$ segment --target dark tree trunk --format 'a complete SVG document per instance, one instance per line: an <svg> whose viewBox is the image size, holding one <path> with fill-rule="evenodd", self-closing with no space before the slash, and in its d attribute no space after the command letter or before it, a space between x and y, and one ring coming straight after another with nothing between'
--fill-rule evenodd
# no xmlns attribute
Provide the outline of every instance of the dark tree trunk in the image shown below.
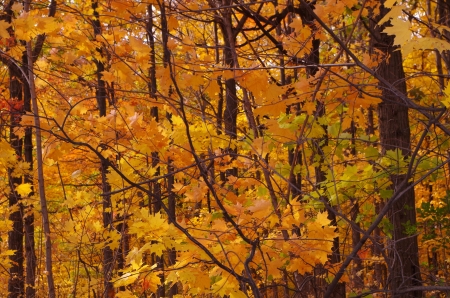
<svg viewBox="0 0 450 298"><path fill-rule="evenodd" d="M104 297L114 297L115 293L112 282L110 281L114 267L114 257L113 250L108 246L103 247L103 261ZM105 70L104 64L100 61L95 59L97 80L96 92L97 108L98 108L100 117L106 116L107 102L107 97L106 82L102 78L101 72ZM111 196L109 195L103 195L103 214L102 212L103 220L103 227L108 230L114 229L112 224L113 218ZM102 192L103 194L111 192L111 187L108 182L106 176L108 172L108 162L105 160L101 162L101 172ZM92 8L94 11L94 18L92 22L95 36L101 34L101 25L98 10L98 2L92 2ZM102 56L102 48L97 48L97 50Z"/></svg>
<svg viewBox="0 0 450 298"><path fill-rule="evenodd" d="M223 120L225 128L225 133L235 139L237 132L237 127L236 125L238 109L238 104L236 82L234 78L230 78L225 81L225 107L223 116ZM227 67L232 68L236 67L235 60L232 53L235 51L235 38L232 26L231 13L227 8L222 14L223 22L220 24L225 46L223 50L224 56L224 62ZM224 1L224 5L227 6L231 4L231 1Z"/></svg>
<svg viewBox="0 0 450 298"><path fill-rule="evenodd" d="M314 150L320 157L319 165L323 164L325 161L325 156L323 150L324 147L328 145L328 136L326 135L322 138L313 140L314 144ZM329 257L331 265L341 262L341 256L339 250L339 237L334 237L333 242L332 251ZM318 265L315 269L315 275L320 277L315 281L320 288L320 297L323 297L323 294L326 290L326 284L323 278L325 271L322 265ZM321 200L327 207L327 217L330 221L331 225L337 226L337 219L335 213L331 209L334 207L329 204L328 198L322 196ZM317 189L325 187L321 183L327 181L326 175L321 166L315 167L316 185ZM330 298L346 298L345 289L345 283L339 282L337 285ZM325 106L323 102L318 101L316 105L316 114L318 118L325 116ZM323 128L326 132L326 127Z"/></svg>
<svg viewBox="0 0 450 298"><path fill-rule="evenodd" d="M36 294L35 284L36 274L36 257L35 250L34 227L34 220L33 205L25 206L24 227L26 267L26 298L34 298ZM24 160L30 164L30 170L33 170L33 151L32 132L32 128L26 128L24 138ZM28 85L24 83L23 95L24 93L24 105L23 107L25 112L31 112L31 97ZM33 185L33 177L27 174L24 178L24 182ZM23 71L27 71L27 67L28 63L24 63Z"/></svg>
<svg viewBox="0 0 450 298"><path fill-rule="evenodd" d="M15 191L15 187L22 183L22 177L12 177L12 173L13 169L9 169L9 181L11 189L11 193L9 195L9 207L16 210L10 213L9 219L12 223L12 229L8 234L8 249L15 251L14 255L10 256L11 265L8 283L8 297L13 298L22 297L24 293L24 275L23 242L23 222L22 218L23 214L23 206L18 195ZM11 109L10 143L16 154L18 159L22 159L23 140L13 133L13 129L19 125L20 119L22 112L22 108L18 109L13 105ZM13 66L9 68L10 78L10 97L18 101L22 101L22 90L23 86L19 78L23 78L19 68Z"/></svg>
<svg viewBox="0 0 450 298"><path fill-rule="evenodd" d="M418 253L418 241L416 236L407 233L405 225L416 226L415 199L414 188L409 188L394 204L388 215L393 228L389 254L390 264L390 274L388 282L394 297L419 297L423 295L418 291L400 295L394 293L397 290L421 285L421 280ZM380 83L379 87L382 91L382 102L378 107L379 128L380 140L383 153L389 150L400 150L404 156L410 155L410 129L408 115L408 108L401 104L401 100L396 96L384 85ZM406 89L405 76L403 68L401 51L392 46L394 37L380 33L384 30L384 26L374 26L373 46L384 53L386 58L377 69L377 74L394 85L396 89L406 95ZM397 193L410 186L410 182L404 181L410 178L405 175L393 172L391 176L392 187ZM389 10L382 6L377 20L382 18Z"/></svg>

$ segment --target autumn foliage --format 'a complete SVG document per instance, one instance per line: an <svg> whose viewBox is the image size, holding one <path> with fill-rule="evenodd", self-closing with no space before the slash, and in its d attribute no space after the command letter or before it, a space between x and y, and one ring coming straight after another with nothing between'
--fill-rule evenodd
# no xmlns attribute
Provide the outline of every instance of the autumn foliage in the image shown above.
<svg viewBox="0 0 450 298"><path fill-rule="evenodd" d="M450 151L449 136L450 9L448 0L428 1L285 0L249 1L214 0L76 1L3 2L0 18L0 203L0 297L286 297L414 297L446 295L450 292L448 263Z"/></svg>

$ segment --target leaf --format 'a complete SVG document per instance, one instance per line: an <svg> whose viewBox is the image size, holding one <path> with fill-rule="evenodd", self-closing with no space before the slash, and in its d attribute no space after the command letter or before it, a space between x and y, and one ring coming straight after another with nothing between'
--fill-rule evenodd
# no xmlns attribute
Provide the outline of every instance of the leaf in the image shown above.
<svg viewBox="0 0 450 298"><path fill-rule="evenodd" d="M117 298L136 298L139 296L134 295L131 291L127 290L123 291L120 291L116 293L114 297Z"/></svg>
<svg viewBox="0 0 450 298"><path fill-rule="evenodd" d="M25 197L27 196L33 191L32 188L33 187L32 184L28 183L23 183L16 187L16 191L21 197Z"/></svg>
<svg viewBox="0 0 450 298"><path fill-rule="evenodd" d="M317 214L316 221L319 225L326 226L330 225L331 221L328 218L328 214L325 212L320 212Z"/></svg>
<svg viewBox="0 0 450 298"><path fill-rule="evenodd" d="M231 291L229 296L231 297L229 298L248 298L243 292L239 290L234 290L236 291Z"/></svg>
<svg viewBox="0 0 450 298"><path fill-rule="evenodd" d="M316 109L316 103L310 101L306 101L308 102L305 102L303 106L303 110L305 110L306 111L308 115L312 115Z"/></svg>
<svg viewBox="0 0 450 298"><path fill-rule="evenodd" d="M135 271L136 270L142 266L140 266L142 263L142 251L141 251L136 247L132 247L134 248L130 250L126 258L127 263L132 265L132 267Z"/></svg>
<svg viewBox="0 0 450 298"><path fill-rule="evenodd" d="M28 112L26 113L28 114L23 115L20 123L23 126L33 126L34 124L34 115Z"/></svg>
<svg viewBox="0 0 450 298"><path fill-rule="evenodd" d="M169 50L174 50L178 45L176 41L174 40L176 39L170 38L169 39L167 43L167 46Z"/></svg>
<svg viewBox="0 0 450 298"><path fill-rule="evenodd" d="M102 80L103 80L109 83L110 84L116 80L116 79L113 73L107 71L103 71L101 72L102 76Z"/></svg>
<svg viewBox="0 0 450 298"><path fill-rule="evenodd" d="M294 28L296 31L300 32L303 28L303 24L300 18L294 18L290 24L289 23L289 27Z"/></svg>
<svg viewBox="0 0 450 298"><path fill-rule="evenodd" d="M23 4L19 2L15 2L11 7L11 10L15 12L16 13L17 13L23 10Z"/></svg>
<svg viewBox="0 0 450 298"><path fill-rule="evenodd" d="M364 151L365 155L365 157L369 159L373 159L378 158L379 154L379 152L377 148L370 146L371 147L367 147Z"/></svg>
<svg viewBox="0 0 450 298"><path fill-rule="evenodd" d="M116 279L113 283L114 283L114 287L118 287L125 286L129 285L133 283L137 280L139 276L139 272L128 272L121 276Z"/></svg>
<svg viewBox="0 0 450 298"><path fill-rule="evenodd" d="M20 138L24 137L25 133L25 127L14 127L13 129L13 133L19 138Z"/></svg>
<svg viewBox="0 0 450 298"><path fill-rule="evenodd" d="M3 38L9 38L10 36L10 35L7 29L12 26L11 25L11 24L3 20L0 20L0 37Z"/></svg>
<svg viewBox="0 0 450 298"><path fill-rule="evenodd" d="M386 0L383 5L387 8L392 8L392 6L398 1L396 0Z"/></svg>
<svg viewBox="0 0 450 298"><path fill-rule="evenodd" d="M252 147L254 152L264 158L269 151L269 144L263 137L259 137L261 138L254 139L252 143Z"/></svg>
<svg viewBox="0 0 450 298"><path fill-rule="evenodd" d="M248 210L251 211L253 216L257 218L263 218L272 213L272 206L271 202L267 200L260 199L255 201L254 200L253 206L249 207Z"/></svg>
<svg viewBox="0 0 450 298"><path fill-rule="evenodd" d="M178 20L173 16L169 16L167 20L167 22L168 30L171 31L178 28L179 27Z"/></svg>
<svg viewBox="0 0 450 298"><path fill-rule="evenodd" d="M155 272L151 272L150 274L145 274L145 276L142 282L142 286L144 290L145 290L149 289L150 291L155 292L157 291L158 287L161 283L161 279L160 278Z"/></svg>

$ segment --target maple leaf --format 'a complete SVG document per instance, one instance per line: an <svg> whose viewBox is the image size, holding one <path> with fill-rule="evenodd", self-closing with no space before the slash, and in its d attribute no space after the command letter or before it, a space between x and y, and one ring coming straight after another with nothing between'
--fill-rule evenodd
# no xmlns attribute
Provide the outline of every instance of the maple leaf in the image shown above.
<svg viewBox="0 0 450 298"><path fill-rule="evenodd" d="M20 138L22 138L25 134L25 127L14 127L13 129L13 133Z"/></svg>
<svg viewBox="0 0 450 298"><path fill-rule="evenodd" d="M102 80L103 80L109 83L110 84L116 80L116 79L113 73L107 71L103 71L101 72L102 76Z"/></svg>
<svg viewBox="0 0 450 298"><path fill-rule="evenodd" d="M253 149L258 155L263 157L264 158L269 152L269 144L267 140L266 141L263 137L259 137L261 138L254 139L252 143L252 147Z"/></svg>
<svg viewBox="0 0 450 298"><path fill-rule="evenodd" d="M34 124L34 115L28 112L26 112L28 113L22 116L20 124L23 126L33 126Z"/></svg>
<svg viewBox="0 0 450 298"><path fill-rule="evenodd" d="M11 27L11 24L3 20L0 20L0 37L5 39L10 37L10 35L7 29Z"/></svg>
<svg viewBox="0 0 450 298"><path fill-rule="evenodd" d="M328 214L325 212L319 212L316 217L316 222L324 227L330 225L331 221L328 218Z"/></svg>
<svg viewBox="0 0 450 298"><path fill-rule="evenodd" d="M126 258L127 263L132 265L133 269L137 269L141 266L138 264L142 264L142 252L136 247L132 247L134 248L130 250Z"/></svg>
<svg viewBox="0 0 450 298"><path fill-rule="evenodd" d="M272 206L271 202L267 200L260 199L255 201L254 202L252 206L247 209L252 212L255 217L259 218L263 218L270 214L272 211Z"/></svg>
<svg viewBox="0 0 450 298"><path fill-rule="evenodd" d="M15 12L16 13L17 13L23 10L23 4L18 2L14 3L11 7L11 10Z"/></svg>
<svg viewBox="0 0 450 298"><path fill-rule="evenodd" d="M302 108L306 111L308 115L312 115L313 113L316 109L316 103L308 101L309 102L305 102Z"/></svg>
<svg viewBox="0 0 450 298"><path fill-rule="evenodd" d="M300 32L303 28L304 27L302 22L300 18L294 18L290 24L289 23L289 27L293 28L297 31Z"/></svg>
<svg viewBox="0 0 450 298"><path fill-rule="evenodd" d="M142 282L142 286L145 290L149 289L150 291L155 292L157 291L158 287L161 283L161 280L159 276L154 272L149 273L151 274L146 274Z"/></svg>
<svg viewBox="0 0 450 298"><path fill-rule="evenodd" d="M176 39L170 38L169 39L167 43L167 46L169 50L174 50L178 45L178 43L174 40Z"/></svg>
<svg viewBox="0 0 450 298"><path fill-rule="evenodd" d="M178 21L175 17L171 16L167 19L168 30L171 31L178 28L179 26Z"/></svg>
<svg viewBox="0 0 450 298"><path fill-rule="evenodd" d="M398 1L396 0L386 0L383 5L387 8L392 8L392 6Z"/></svg>
<svg viewBox="0 0 450 298"><path fill-rule="evenodd" d="M33 187L32 184L28 183L23 183L16 187L16 191L20 196L25 197L27 196L33 191L32 188Z"/></svg>
<svg viewBox="0 0 450 298"><path fill-rule="evenodd" d="M137 280L139 276L139 272L128 272L119 277L115 280L113 281L114 283L114 287L118 287L125 286L129 285L133 283Z"/></svg>

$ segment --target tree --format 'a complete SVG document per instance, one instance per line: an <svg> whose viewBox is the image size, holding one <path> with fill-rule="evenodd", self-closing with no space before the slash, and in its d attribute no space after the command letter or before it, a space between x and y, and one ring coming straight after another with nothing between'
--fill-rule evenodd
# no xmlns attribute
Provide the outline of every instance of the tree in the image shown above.
<svg viewBox="0 0 450 298"><path fill-rule="evenodd" d="M107 2L32 2L30 7L13 2L4 7L5 15L0 21L0 59L4 75L1 109L0 167L2 196L0 212L5 224L0 225L1 254L11 258L0 262L9 282L0 283L0 292L15 297L67 296L82 297L164 297L209 295L213 297L337 297L380 294L403 297L450 291L446 265L448 222L448 139L450 135L446 118L450 92L446 86L448 34L442 0L436 5L425 1L268 1L122 1L114 0ZM44 257L41 251L45 241L52 254ZM52 275L57 286L52 294ZM24 264L24 241L28 261Z"/></svg>
<svg viewBox="0 0 450 298"><path fill-rule="evenodd" d="M404 192L393 204L388 216L393 228L391 244L394 248L389 253L390 279L389 283L393 291L403 288L418 286L422 284L420 275L419 256L417 238L407 230L407 225L416 227L415 196L414 190L411 185L409 173L391 172L392 189L398 192ZM401 152L401 155L406 157L412 155L410 150L411 144L408 106L402 104L402 99L392 92L389 87L380 82L380 88L382 92L382 103L378 104L379 132L383 152L390 150ZM405 97L407 93L401 51L395 51L394 37L381 32L385 29L381 26L373 27L372 42L374 48L383 53L386 58L379 66L377 70L377 75L389 82ZM378 17L374 20L380 22L389 10L383 1ZM411 297L422 297L421 291L411 292ZM403 298L406 294L400 294Z"/></svg>

